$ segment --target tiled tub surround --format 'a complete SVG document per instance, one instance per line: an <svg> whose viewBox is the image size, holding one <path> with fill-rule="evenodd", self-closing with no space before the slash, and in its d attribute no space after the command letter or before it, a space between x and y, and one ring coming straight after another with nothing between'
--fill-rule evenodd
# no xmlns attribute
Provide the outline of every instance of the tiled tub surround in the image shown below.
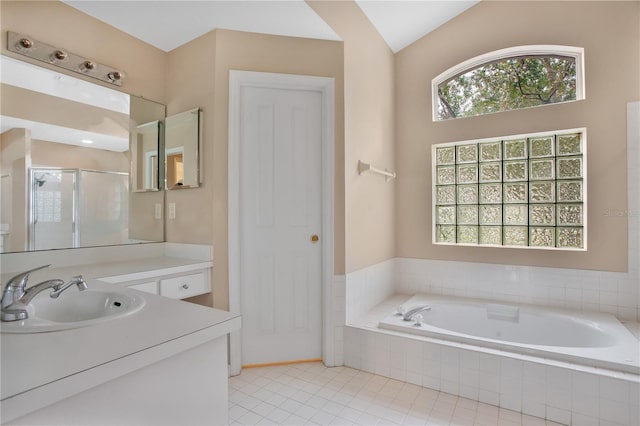
<svg viewBox="0 0 640 426"><path fill-rule="evenodd" d="M629 245L629 272L624 273L400 258L391 259L346 275L344 286L334 286L334 294L344 290L345 327L336 319L337 335L343 338L336 341L336 350L343 353L345 365L430 388L561 423L578 425L617 424L623 425L640 424L640 379L638 375L604 370L524 355L511 354L498 350L379 330L376 324L413 294L420 293L474 298L499 302L540 305L614 314L639 336L637 324L638 314L638 245ZM638 218L631 217L629 224L630 241L637 241Z"/></svg>
<svg viewBox="0 0 640 426"><path fill-rule="evenodd" d="M345 292L344 296L346 324L349 324L395 293L410 295L423 293L473 298L503 302L538 305L612 314L622 321L640 321L638 305L639 289L639 279L637 265L638 249L630 249L629 263L630 271L625 273L537 267L419 259L395 258L346 275L346 285L334 286L334 293Z"/></svg>
<svg viewBox="0 0 640 426"><path fill-rule="evenodd" d="M395 292L404 294L427 293L476 298L488 300L576 309L591 312L610 313L622 320L638 321L640 319L638 305L639 279L637 265L637 260L632 266L633 259L630 255L630 271L625 273L538 267L485 264L477 263L398 258L395 259Z"/></svg>
<svg viewBox="0 0 640 426"><path fill-rule="evenodd" d="M377 329L378 320L393 312L396 306L405 302L409 296L395 294L344 329L345 365L384 376L422 386L565 424L582 425L595 425L599 424L620 425L640 424L640 379L638 375L588 367L531 356L426 337L420 337Z"/></svg>

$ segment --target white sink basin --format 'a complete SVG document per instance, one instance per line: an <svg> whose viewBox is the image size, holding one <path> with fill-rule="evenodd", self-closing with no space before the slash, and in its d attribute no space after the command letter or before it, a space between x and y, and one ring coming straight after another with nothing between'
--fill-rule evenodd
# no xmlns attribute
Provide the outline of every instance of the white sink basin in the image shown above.
<svg viewBox="0 0 640 426"><path fill-rule="evenodd" d="M48 296L49 292L45 291L36 297L29 306L29 318L21 321L2 322L0 326L2 333L32 333L56 331L88 326L128 316L134 314L143 308L145 304L144 298L136 294L119 290L88 289L83 291L78 291L74 288L70 288L60 295L59 299L53 299Z"/></svg>

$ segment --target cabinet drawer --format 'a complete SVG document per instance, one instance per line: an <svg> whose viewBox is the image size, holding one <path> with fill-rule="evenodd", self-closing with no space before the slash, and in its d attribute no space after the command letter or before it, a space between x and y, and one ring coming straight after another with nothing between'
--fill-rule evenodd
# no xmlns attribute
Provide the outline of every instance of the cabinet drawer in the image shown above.
<svg viewBox="0 0 640 426"><path fill-rule="evenodd" d="M158 285L156 281L151 281L153 282L142 283L129 286L126 287L129 288L145 292L154 294L158 295Z"/></svg>
<svg viewBox="0 0 640 426"><path fill-rule="evenodd" d="M210 289L204 273L195 274L160 280L160 295L163 296L172 298L181 299L209 292Z"/></svg>

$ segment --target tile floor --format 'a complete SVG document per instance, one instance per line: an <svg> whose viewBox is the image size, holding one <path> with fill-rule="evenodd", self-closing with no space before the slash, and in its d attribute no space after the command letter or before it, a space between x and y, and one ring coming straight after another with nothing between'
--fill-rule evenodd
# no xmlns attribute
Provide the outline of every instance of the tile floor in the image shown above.
<svg viewBox="0 0 640 426"><path fill-rule="evenodd" d="M244 369L241 375L230 378L230 391L229 422L233 425L454 425L458 426L481 425L557 426L559 424L479 402L346 367L325 368L322 363L306 363L291 365Z"/></svg>

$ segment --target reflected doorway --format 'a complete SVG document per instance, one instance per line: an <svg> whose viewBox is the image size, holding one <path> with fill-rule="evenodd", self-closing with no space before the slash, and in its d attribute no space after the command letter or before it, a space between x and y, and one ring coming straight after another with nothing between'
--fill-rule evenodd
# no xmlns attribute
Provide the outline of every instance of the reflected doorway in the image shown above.
<svg viewBox="0 0 640 426"><path fill-rule="evenodd" d="M174 189L178 188L184 185L184 171L183 150L181 146L180 148L170 149L166 149L166 170L167 188Z"/></svg>

